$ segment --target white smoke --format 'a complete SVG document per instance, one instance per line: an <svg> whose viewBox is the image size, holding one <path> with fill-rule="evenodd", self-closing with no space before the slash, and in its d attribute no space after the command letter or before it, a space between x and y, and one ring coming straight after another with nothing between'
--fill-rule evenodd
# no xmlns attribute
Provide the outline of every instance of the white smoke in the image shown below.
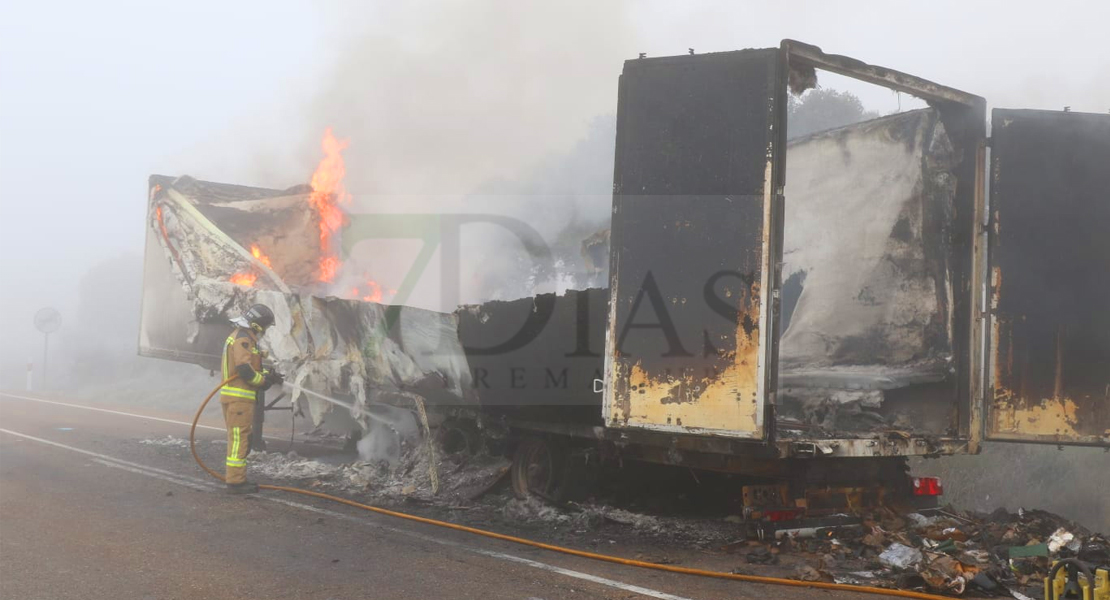
<svg viewBox="0 0 1110 600"><path fill-rule="evenodd" d="M364 461L386 461L391 467L399 464L404 447L411 447L420 440L420 429L412 412L410 411L382 404L370 404L365 410L371 414L371 418L365 419L364 435L356 445L360 458Z"/></svg>

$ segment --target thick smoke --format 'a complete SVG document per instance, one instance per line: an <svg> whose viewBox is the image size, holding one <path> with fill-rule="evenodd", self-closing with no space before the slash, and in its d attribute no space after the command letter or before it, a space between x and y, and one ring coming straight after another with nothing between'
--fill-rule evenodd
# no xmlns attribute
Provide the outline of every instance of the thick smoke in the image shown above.
<svg viewBox="0 0 1110 600"><path fill-rule="evenodd" d="M345 34L331 67L322 70L312 88L313 97L297 120L297 138L284 154L267 142L254 149L257 164L247 171L267 176L256 184L281 187L306 181L319 158L319 137L328 126L348 141L346 186L354 198L348 210L353 216L380 213L489 214L521 220L536 230L548 245L556 247L555 273L540 271L513 234L495 226L473 225L464 228L459 268L443 273L439 254L423 272L414 294L398 299L406 304L447 311L461 303L577 286L574 274L582 269L577 251L583 238L608 226L617 81L624 60L637 54L629 11L624 2L521 5L483 0L476 2L441 1L434 4L349 5L329 15L335 31L351 32L353 23L367 24L355 35ZM333 292L345 296L369 278L386 290L398 289L419 251L419 240L361 241L350 255Z"/></svg>
<svg viewBox="0 0 1110 600"><path fill-rule="evenodd" d="M369 413L363 421L365 426L363 436L356 445L360 458L365 461L384 461L393 467L399 462L405 449L419 443L421 434L413 412L383 404L376 404L368 407Z"/></svg>
<svg viewBox="0 0 1110 600"><path fill-rule="evenodd" d="M451 270L450 247L442 246L422 276L414 294L403 298L386 295L385 299L430 309L452 311L458 304L497 299L513 299L537 293L596 286L605 282L605 272L589 271L582 255L582 241L609 227L615 132L615 117L611 114L594 118L584 136L566 151L556 153L512 177L488 179L464 194L447 196L373 196L366 198L374 207L368 216L354 211L353 218L374 220L373 211L398 212L399 207L418 212L468 216L477 220L461 227L456 271ZM421 241L409 240L363 240L347 258L337 288L340 293L361 285L366 278L375 278L384 290L396 289L414 264ZM543 256L532 254L520 238L521 232L510 230L522 228L542 240ZM349 238L362 239L354 228L344 234ZM486 220L507 218L508 226Z"/></svg>
<svg viewBox="0 0 1110 600"><path fill-rule="evenodd" d="M352 7L335 16L341 24L368 23L368 30L350 39L320 87L308 118L311 138L303 147L315 150L318 134L328 125L350 140L348 188L357 195L464 195L486 181L499 178L513 179L553 154L565 152L586 134L593 116L614 111L617 79L623 60L635 56L628 13L623 3L516 4L482 0L475 2L443 1L430 5L395 3L386 8Z"/></svg>

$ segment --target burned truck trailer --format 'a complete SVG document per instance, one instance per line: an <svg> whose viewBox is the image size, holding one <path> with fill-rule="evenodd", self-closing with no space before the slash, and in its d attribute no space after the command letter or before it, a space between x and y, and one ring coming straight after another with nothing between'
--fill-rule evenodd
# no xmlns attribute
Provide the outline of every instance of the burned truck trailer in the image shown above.
<svg viewBox="0 0 1110 600"><path fill-rule="evenodd" d="M904 457L977 453L983 440L1110 446L1110 200L1110 115L994 109L988 139L986 103L981 97L787 40L778 48L629 60L620 78L608 287L482 303L443 313L316 296L312 283L287 281L279 267L265 269L225 219L260 218L268 202L280 205L296 193L152 177L141 353L202 363L208 327L226 327L226 317L255 299L284 306L268 342L299 384L349 399L354 407L427 399L435 423L452 424L501 441L513 455L513 488L551 498L565 489L570 457L638 460L749 475L743 501L751 507L833 507L832 495L858 504L912 491ZM787 95L812 88L825 70L923 98L929 107L789 140L786 136ZM273 236L279 247L308 226L276 210L290 237ZM231 284L228 278L247 266L263 275L253 287ZM179 233L160 210L202 223ZM233 187L239 213L214 210ZM320 420L335 411L304 397ZM207 278L186 273L202 263L211 267Z"/></svg>

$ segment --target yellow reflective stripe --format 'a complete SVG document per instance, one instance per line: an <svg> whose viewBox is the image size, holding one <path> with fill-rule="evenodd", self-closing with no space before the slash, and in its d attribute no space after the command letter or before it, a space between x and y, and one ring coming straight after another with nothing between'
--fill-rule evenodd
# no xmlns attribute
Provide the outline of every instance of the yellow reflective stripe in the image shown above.
<svg viewBox="0 0 1110 600"><path fill-rule="evenodd" d="M240 460L238 456L240 443L240 427L232 427L232 445L228 450L227 461L235 461Z"/></svg>
<svg viewBox="0 0 1110 600"><path fill-rule="evenodd" d="M229 459L226 462L226 466L235 467L246 467L246 460L236 461Z"/></svg>
<svg viewBox="0 0 1110 600"><path fill-rule="evenodd" d="M230 391L226 389L221 390L221 395L230 397L239 398L250 400L255 400L256 396L254 392Z"/></svg>
<svg viewBox="0 0 1110 600"><path fill-rule="evenodd" d="M229 377L228 364L228 349L233 345L236 338L233 332L226 340L225 348L223 349L222 358L222 375L225 380Z"/></svg>
<svg viewBox="0 0 1110 600"><path fill-rule="evenodd" d="M221 368L223 379L229 379L230 373L228 364L229 360L229 349L238 339L234 333L226 338L226 343L222 353L222 361ZM225 386L223 389L227 395L236 397L253 398L254 390L239 388L235 388L231 386ZM263 382L263 377L261 373L257 373L249 383L253 385L260 386ZM251 352L256 355L261 354L256 345L251 347ZM234 393L226 390L238 390L241 392L251 394L248 396Z"/></svg>

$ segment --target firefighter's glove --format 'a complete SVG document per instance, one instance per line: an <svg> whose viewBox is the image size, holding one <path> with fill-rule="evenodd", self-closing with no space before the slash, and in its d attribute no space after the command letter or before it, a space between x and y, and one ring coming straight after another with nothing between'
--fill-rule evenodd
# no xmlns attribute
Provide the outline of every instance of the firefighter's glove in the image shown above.
<svg viewBox="0 0 1110 600"><path fill-rule="evenodd" d="M273 386L281 386L284 381L284 377L279 372L267 370L264 374L264 389L268 389Z"/></svg>

